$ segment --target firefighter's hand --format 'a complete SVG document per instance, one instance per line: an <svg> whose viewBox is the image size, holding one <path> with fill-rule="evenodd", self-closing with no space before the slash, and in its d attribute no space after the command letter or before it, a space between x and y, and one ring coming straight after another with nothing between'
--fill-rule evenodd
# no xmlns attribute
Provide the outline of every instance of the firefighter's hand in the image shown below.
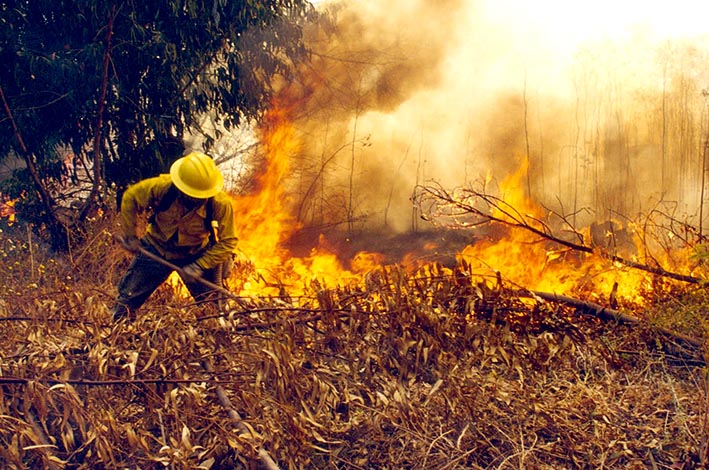
<svg viewBox="0 0 709 470"><path fill-rule="evenodd" d="M188 281L193 281L202 277L204 270L196 263L191 263L182 268L182 274L186 277Z"/></svg>
<svg viewBox="0 0 709 470"><path fill-rule="evenodd" d="M132 253L136 253L140 250L141 246L140 240L135 236L126 236L121 239L122 244L126 250Z"/></svg>

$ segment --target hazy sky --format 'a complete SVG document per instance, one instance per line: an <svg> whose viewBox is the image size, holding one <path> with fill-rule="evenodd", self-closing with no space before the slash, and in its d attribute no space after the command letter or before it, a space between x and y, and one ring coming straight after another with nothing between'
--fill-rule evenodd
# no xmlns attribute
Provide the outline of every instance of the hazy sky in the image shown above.
<svg viewBox="0 0 709 470"><path fill-rule="evenodd" d="M691 125L700 128L702 98L700 90L709 86L709 71L704 60L709 50L709 2L682 0L670 2L607 0L590 1L514 0L355 0L340 2L318 2L318 8L335 10L335 24L325 33L310 38L317 54L289 95L302 94L298 125L303 134L303 161L328 161L320 187L333 191L355 185L357 211L400 231L410 227L412 210L410 198L414 185L432 181L453 187L479 180L501 181L517 171L528 154L537 195L553 201L561 199L568 208L602 203L614 206L614 187L634 194L628 207L624 199L621 209L636 210L657 188L658 146L664 146L665 160L685 151L657 142L655 113L661 101L657 96L677 86L676 76L688 77L687 109L697 113ZM694 188L679 188L669 181L662 195L692 199ZM634 173L635 189L616 177L621 172Z"/></svg>

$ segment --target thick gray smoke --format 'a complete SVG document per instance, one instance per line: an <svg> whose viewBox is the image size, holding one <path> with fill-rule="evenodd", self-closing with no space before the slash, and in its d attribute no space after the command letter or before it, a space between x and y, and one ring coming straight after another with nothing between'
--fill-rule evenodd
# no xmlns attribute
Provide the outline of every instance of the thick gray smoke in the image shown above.
<svg viewBox="0 0 709 470"><path fill-rule="evenodd" d="M449 188L483 184L493 192L522 191L540 205L566 214L588 208L585 223L618 215L632 217L664 201L696 221L701 200L706 140L709 37L696 18L707 18L705 2L679 1L670 14L644 2L593 2L582 12L569 6L576 2L475 1L467 0L353 0L349 2L317 4L323 15L319 24L308 31L308 44L313 50L312 61L281 89L281 105L289 107L302 141L290 184L298 202L298 217L308 225L343 223L404 231L421 225L410 199L416 186L435 182ZM509 188L500 184L525 165L528 171Z"/></svg>

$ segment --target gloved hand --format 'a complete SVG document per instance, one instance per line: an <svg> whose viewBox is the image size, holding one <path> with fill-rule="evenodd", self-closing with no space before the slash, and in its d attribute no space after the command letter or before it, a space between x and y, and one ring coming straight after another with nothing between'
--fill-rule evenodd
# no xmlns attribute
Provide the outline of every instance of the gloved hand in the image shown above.
<svg viewBox="0 0 709 470"><path fill-rule="evenodd" d="M137 253L141 246L140 240L135 236L126 236L121 239L121 242L125 249L133 253Z"/></svg>
<svg viewBox="0 0 709 470"><path fill-rule="evenodd" d="M204 270L196 263L190 263L182 268L182 274L190 280L195 280L202 277Z"/></svg>

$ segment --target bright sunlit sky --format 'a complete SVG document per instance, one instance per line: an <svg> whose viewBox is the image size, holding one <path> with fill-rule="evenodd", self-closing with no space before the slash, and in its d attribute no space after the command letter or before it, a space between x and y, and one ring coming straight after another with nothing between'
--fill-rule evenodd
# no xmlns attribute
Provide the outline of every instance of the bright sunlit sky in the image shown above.
<svg viewBox="0 0 709 470"><path fill-rule="evenodd" d="M658 38L683 37L700 35L709 32L709 1L701 0L680 0L668 1L638 0L597 0L591 1L537 0L533 1L521 0L486 0L482 2L490 22L507 24L519 28L519 34L529 33L543 35L550 42L571 47L588 40L593 41L604 39L622 40L635 34L649 35Z"/></svg>
<svg viewBox="0 0 709 470"><path fill-rule="evenodd" d="M697 0L654 1L624 0L568 1L560 0L489 0L484 2L491 15L498 15L501 21L515 19L521 23L526 20L535 25L549 25L552 31L571 36L591 36L604 33L617 34L635 26L648 26L663 34L690 33L707 32L707 15L709 11L709 2Z"/></svg>
<svg viewBox="0 0 709 470"><path fill-rule="evenodd" d="M638 30L644 30L650 34L667 37L692 36L709 32L709 1L703 0L548 0L478 0L469 2L485 11L490 21L511 24L517 24L519 28L540 31L547 35L551 41L562 40L569 43L575 43L587 39L597 39L605 37L620 38ZM315 5L337 3L357 4L359 0L310 0Z"/></svg>

